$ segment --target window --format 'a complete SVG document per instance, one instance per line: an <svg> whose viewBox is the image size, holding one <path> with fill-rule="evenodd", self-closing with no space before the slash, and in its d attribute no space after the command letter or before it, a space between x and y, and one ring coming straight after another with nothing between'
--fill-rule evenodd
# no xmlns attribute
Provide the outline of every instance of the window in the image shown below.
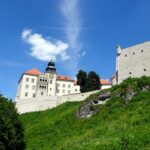
<svg viewBox="0 0 150 150"><path fill-rule="evenodd" d="M146 69L143 70L146 72Z"/></svg>
<svg viewBox="0 0 150 150"><path fill-rule="evenodd" d="M50 84L52 84L52 80L50 80Z"/></svg>
<svg viewBox="0 0 150 150"><path fill-rule="evenodd" d="M57 90L58 93L61 91Z"/></svg>
<svg viewBox="0 0 150 150"><path fill-rule="evenodd" d="M29 78L26 78L26 82L30 81L29 80Z"/></svg>
<svg viewBox="0 0 150 150"><path fill-rule="evenodd" d="M32 87L33 91L35 88L34 84Z"/></svg>
<svg viewBox="0 0 150 150"><path fill-rule="evenodd" d="M26 85L25 88L28 89L29 87L29 85Z"/></svg>
<svg viewBox="0 0 150 150"><path fill-rule="evenodd" d="M25 97L28 97L28 93L26 91L25 93Z"/></svg>
<svg viewBox="0 0 150 150"><path fill-rule="evenodd" d="M31 82L34 83L35 79L32 79Z"/></svg>
<svg viewBox="0 0 150 150"><path fill-rule="evenodd" d="M50 88L50 92L52 89L53 88Z"/></svg>
<svg viewBox="0 0 150 150"><path fill-rule="evenodd" d="M40 88L42 88L41 84L39 87Z"/></svg>
<svg viewBox="0 0 150 150"><path fill-rule="evenodd" d="M70 90L68 90L68 94L70 94Z"/></svg>
<svg viewBox="0 0 150 150"><path fill-rule="evenodd" d="M35 97L35 93L33 93L33 97Z"/></svg>
<svg viewBox="0 0 150 150"><path fill-rule="evenodd" d="M39 80L42 81L42 79Z"/></svg>
<svg viewBox="0 0 150 150"><path fill-rule="evenodd" d="M135 52L133 52L133 55L135 55Z"/></svg>
<svg viewBox="0 0 150 150"><path fill-rule="evenodd" d="M141 52L142 54L144 50L141 50Z"/></svg>
<svg viewBox="0 0 150 150"><path fill-rule="evenodd" d="M127 57L127 54L125 54L125 57Z"/></svg>
<svg viewBox="0 0 150 150"><path fill-rule="evenodd" d="M71 85L69 83L68 88L71 88Z"/></svg>
<svg viewBox="0 0 150 150"><path fill-rule="evenodd" d="M75 89L75 92L77 92L77 89Z"/></svg>
<svg viewBox="0 0 150 150"><path fill-rule="evenodd" d="M57 86L60 87L60 84L58 82Z"/></svg>
<svg viewBox="0 0 150 150"><path fill-rule="evenodd" d="M65 93L65 90L62 90L62 93Z"/></svg>
<svg viewBox="0 0 150 150"><path fill-rule="evenodd" d="M47 80L44 81L47 82Z"/></svg>
<svg viewBox="0 0 150 150"><path fill-rule="evenodd" d="M43 91L42 93L41 91L41 95L44 95Z"/></svg>
<svg viewBox="0 0 150 150"><path fill-rule="evenodd" d="M64 89L65 88L65 84L63 84Z"/></svg>
<svg viewBox="0 0 150 150"><path fill-rule="evenodd" d="M129 72L130 75L133 73Z"/></svg>

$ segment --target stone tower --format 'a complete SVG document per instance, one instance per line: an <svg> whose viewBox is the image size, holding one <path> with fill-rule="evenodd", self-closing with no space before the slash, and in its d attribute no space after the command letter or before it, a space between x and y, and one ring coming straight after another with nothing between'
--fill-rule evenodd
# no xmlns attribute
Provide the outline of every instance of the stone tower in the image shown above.
<svg viewBox="0 0 150 150"><path fill-rule="evenodd" d="M51 96L56 95L56 91L57 87L56 82L57 77L56 72L55 62L54 61L50 61L47 66L45 70L45 74L48 78L48 96Z"/></svg>

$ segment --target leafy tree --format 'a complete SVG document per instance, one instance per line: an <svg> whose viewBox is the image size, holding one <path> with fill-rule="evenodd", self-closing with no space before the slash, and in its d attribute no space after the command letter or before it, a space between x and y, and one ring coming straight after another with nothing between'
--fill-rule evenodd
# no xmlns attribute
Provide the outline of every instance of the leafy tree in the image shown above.
<svg viewBox="0 0 150 150"><path fill-rule="evenodd" d="M76 74L77 78L77 84L81 86L80 87L81 92L86 92L87 90L86 91L87 86L86 88L87 78L87 73L85 71L81 70L80 69L77 75Z"/></svg>
<svg viewBox="0 0 150 150"><path fill-rule="evenodd" d="M80 87L81 92L86 92L95 90L99 90L101 86L100 82L100 78L98 74L97 74L93 71L89 72L87 76L87 73L85 71L81 70L80 69L77 75L77 84L81 86Z"/></svg>
<svg viewBox="0 0 150 150"><path fill-rule="evenodd" d="M93 71L92 71L88 73L88 79L86 84L87 88L87 91L99 90L101 86L100 82L100 78L98 74L97 74Z"/></svg>
<svg viewBox="0 0 150 150"><path fill-rule="evenodd" d="M23 129L21 123L19 119L19 116L16 111L14 103L10 100L9 100L1 95L0 96L0 149L3 150L21 150L25 149L25 145L24 138Z"/></svg>

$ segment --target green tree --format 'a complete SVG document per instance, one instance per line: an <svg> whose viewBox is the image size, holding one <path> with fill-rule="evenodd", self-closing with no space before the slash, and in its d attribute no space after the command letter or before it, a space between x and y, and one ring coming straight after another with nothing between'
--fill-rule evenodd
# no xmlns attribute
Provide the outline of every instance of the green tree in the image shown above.
<svg viewBox="0 0 150 150"><path fill-rule="evenodd" d="M80 87L81 92L87 92L95 90L99 90L101 88L100 79L99 75L97 74L93 71L89 72L87 76L87 73L85 71L81 70L80 69L77 75L77 84L81 86Z"/></svg>
<svg viewBox="0 0 150 150"><path fill-rule="evenodd" d="M86 92L87 91L86 87L87 89L86 85L87 81L87 73L85 71L81 70L80 69L77 75L76 74L77 80L77 84L81 86L80 87L81 92Z"/></svg>
<svg viewBox="0 0 150 150"><path fill-rule="evenodd" d="M101 88L100 79L99 75L95 72L93 71L92 71L88 73L88 79L86 84L87 88L86 87L88 93L88 91L99 90Z"/></svg>
<svg viewBox="0 0 150 150"><path fill-rule="evenodd" d="M24 138L23 129L21 123L19 119L19 115L16 110L15 107L14 103L10 100L9 100L1 95L0 96L0 149L3 150L21 150L25 149L25 145Z"/></svg>

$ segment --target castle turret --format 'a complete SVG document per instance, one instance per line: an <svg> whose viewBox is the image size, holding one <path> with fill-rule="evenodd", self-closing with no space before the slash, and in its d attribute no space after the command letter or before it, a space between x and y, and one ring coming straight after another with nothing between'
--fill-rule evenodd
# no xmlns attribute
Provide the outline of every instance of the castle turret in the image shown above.
<svg viewBox="0 0 150 150"><path fill-rule="evenodd" d="M119 56L121 54L122 50L121 46L118 44L117 47L117 56Z"/></svg>
<svg viewBox="0 0 150 150"><path fill-rule="evenodd" d="M56 69L54 61L51 60L48 64L45 70L47 74L48 73L56 73Z"/></svg>
<svg viewBox="0 0 150 150"><path fill-rule="evenodd" d="M56 95L56 89L57 91L56 83L57 77L56 73L56 69L54 61L51 60L48 64L45 70L45 74L47 75L48 79L48 96L51 96Z"/></svg>

